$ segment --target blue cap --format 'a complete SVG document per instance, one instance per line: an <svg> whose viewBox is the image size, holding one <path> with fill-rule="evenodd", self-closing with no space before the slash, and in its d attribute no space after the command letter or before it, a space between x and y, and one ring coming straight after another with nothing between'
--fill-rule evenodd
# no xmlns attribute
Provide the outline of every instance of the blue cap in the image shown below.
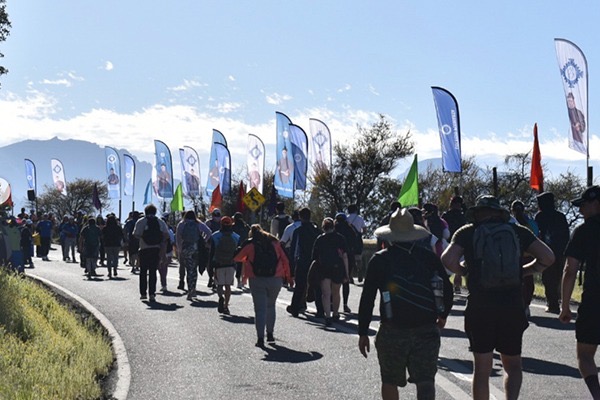
<svg viewBox="0 0 600 400"><path fill-rule="evenodd" d="M335 217L336 220L344 220L344 222L347 218L346 214L342 212L340 212L336 214Z"/></svg>

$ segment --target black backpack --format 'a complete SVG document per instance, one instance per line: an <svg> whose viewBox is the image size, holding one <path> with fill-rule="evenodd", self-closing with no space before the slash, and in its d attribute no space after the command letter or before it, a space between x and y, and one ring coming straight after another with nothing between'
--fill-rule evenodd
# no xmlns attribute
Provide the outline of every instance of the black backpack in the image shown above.
<svg viewBox="0 0 600 400"><path fill-rule="evenodd" d="M146 216L146 225L144 230L142 234L142 238L145 243L152 246L161 244L163 239L163 234L160 228L159 222L157 216Z"/></svg>
<svg viewBox="0 0 600 400"><path fill-rule="evenodd" d="M267 241L252 241L255 253L254 259L251 263L255 277L271 277L275 275L278 263L278 257L276 251L271 242L271 240Z"/></svg>

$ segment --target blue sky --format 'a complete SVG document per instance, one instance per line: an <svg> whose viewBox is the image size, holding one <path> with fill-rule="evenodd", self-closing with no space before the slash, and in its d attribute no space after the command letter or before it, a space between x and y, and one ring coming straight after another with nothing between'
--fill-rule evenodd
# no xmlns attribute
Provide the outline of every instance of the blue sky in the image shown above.
<svg viewBox="0 0 600 400"><path fill-rule="evenodd" d="M338 1L218 1L183 0L171 2L144 0L86 2L78 1L7 0L7 10L13 26L8 40L0 45L5 57L0 62L11 71L0 79L1 146L25 139L81 139L127 149L140 158L150 162L154 138L166 141L177 160L176 149L185 145L193 146L200 154L204 183L213 127L226 135L232 155L234 173L243 167L248 133L259 135L268 146L266 168L274 168L275 118L275 111L285 112L294 122L308 130L308 118L315 117L327 123L335 141L351 142L357 123L366 126L383 112L401 132L411 130L420 159L440 157L439 140L431 86L441 86L453 92L460 105L463 156L476 155L482 164L501 165L504 155L531 150L533 123L538 123L543 161L557 174L568 167L584 176L585 156L567 148L568 119L553 39L559 36L573 41L584 51L589 65L590 157L598 175L600 148L595 112L598 108L600 61L598 46L600 2L587 0L577 2L533 1L476 2Z"/></svg>

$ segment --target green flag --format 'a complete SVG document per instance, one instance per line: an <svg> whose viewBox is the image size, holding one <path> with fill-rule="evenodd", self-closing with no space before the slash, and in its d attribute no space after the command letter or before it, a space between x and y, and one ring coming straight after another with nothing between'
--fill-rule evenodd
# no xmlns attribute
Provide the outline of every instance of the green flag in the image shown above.
<svg viewBox="0 0 600 400"><path fill-rule="evenodd" d="M171 211L183 211L184 209L183 195L182 191L182 187L181 183L179 183L174 194L174 196L170 204L170 207Z"/></svg>
<svg viewBox="0 0 600 400"><path fill-rule="evenodd" d="M398 200L402 207L417 206L419 202L418 179L417 154L415 154L413 162L402 186L401 189Z"/></svg>

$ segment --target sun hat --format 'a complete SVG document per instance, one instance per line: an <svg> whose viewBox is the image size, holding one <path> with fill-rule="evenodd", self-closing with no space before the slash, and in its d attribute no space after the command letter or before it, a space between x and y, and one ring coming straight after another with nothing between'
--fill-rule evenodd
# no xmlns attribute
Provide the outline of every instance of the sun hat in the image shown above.
<svg viewBox="0 0 600 400"><path fill-rule="evenodd" d="M594 185L596 186L591 186L586 189L579 198L575 199L574 198L571 202L575 207L579 207L586 201L600 200L600 186Z"/></svg>
<svg viewBox="0 0 600 400"><path fill-rule="evenodd" d="M497 210L502 212L502 216L504 220L509 221L511 217L510 212L506 209L501 206L498 199L491 195L482 195L477 198L475 206L470 207L467 211L466 216L467 220L472 221L474 220L474 214L476 210L488 208L487 209Z"/></svg>
<svg viewBox="0 0 600 400"><path fill-rule="evenodd" d="M425 228L415 224L412 216L406 208L395 210L390 219L389 224L376 229L374 233L377 238L392 242L410 242L426 238L432 234Z"/></svg>

